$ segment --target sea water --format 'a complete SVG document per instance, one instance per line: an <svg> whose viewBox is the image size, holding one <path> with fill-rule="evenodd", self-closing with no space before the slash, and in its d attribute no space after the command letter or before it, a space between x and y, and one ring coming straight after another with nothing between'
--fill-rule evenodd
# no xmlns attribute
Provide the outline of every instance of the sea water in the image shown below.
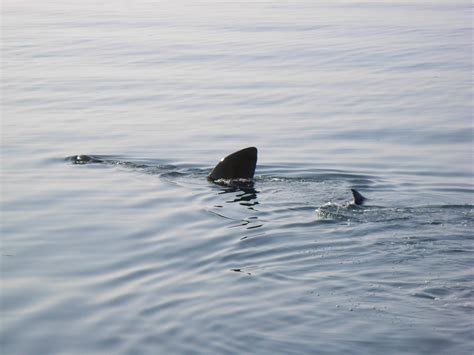
<svg viewBox="0 0 474 355"><path fill-rule="evenodd" d="M3 0L2 9L1 260L0 353L7 354L472 354L474 350L473 229L472 7L471 1L356 1L146 1ZM260 152L254 185L244 188L214 185L206 180L207 173L224 155L248 146L257 146ZM77 165L67 158L76 154L98 155L105 163ZM369 199L364 206L350 205L352 187Z"/></svg>

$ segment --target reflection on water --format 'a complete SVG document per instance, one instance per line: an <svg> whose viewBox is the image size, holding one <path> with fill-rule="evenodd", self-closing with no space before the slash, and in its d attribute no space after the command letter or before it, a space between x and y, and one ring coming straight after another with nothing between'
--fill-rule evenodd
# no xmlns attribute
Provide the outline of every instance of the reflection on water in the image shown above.
<svg viewBox="0 0 474 355"><path fill-rule="evenodd" d="M233 194L234 199L225 201L228 203L239 203L240 205L249 207L249 209L253 209L253 207L259 204L257 200L257 196L258 192L254 187L252 182L248 182L243 184L241 183L234 184L230 186L223 187L219 193L221 195L229 194Z"/></svg>
<svg viewBox="0 0 474 355"><path fill-rule="evenodd" d="M258 212L255 208L259 203L257 199L259 193L254 187L254 182L250 181L242 182L244 181L229 181L227 185L224 186L220 185L218 192L219 197L225 197L225 204L236 204L240 206L244 206L246 211L247 210ZM214 209L209 211L223 218L234 220L239 222L238 224L229 226L230 228L243 227L247 230L256 229L262 227L264 225L259 217L254 215L243 217L245 218L239 219L231 218L225 214L227 209L225 205L214 205ZM226 198L229 194L232 199ZM239 213L241 216L242 212Z"/></svg>

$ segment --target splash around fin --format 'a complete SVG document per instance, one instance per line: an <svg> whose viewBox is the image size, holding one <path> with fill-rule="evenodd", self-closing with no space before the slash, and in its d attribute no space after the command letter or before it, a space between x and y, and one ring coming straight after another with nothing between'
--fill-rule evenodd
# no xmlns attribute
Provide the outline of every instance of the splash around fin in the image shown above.
<svg viewBox="0 0 474 355"><path fill-rule="evenodd" d="M355 189L351 189L351 190L353 197L353 204L358 205L363 205L367 198L365 197L356 190Z"/></svg>
<svg viewBox="0 0 474 355"><path fill-rule="evenodd" d="M257 147L248 147L231 154L222 159L214 168L208 176L208 180L215 182L219 180L235 180L240 179L245 180L249 180L253 179L257 162Z"/></svg>

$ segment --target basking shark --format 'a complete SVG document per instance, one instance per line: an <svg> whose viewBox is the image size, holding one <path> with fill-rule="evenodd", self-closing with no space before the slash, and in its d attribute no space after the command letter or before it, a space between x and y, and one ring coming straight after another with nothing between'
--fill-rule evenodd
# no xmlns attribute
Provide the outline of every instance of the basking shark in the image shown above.
<svg viewBox="0 0 474 355"><path fill-rule="evenodd" d="M208 180L217 184L225 185L229 182L245 183L252 182L254 177L257 161L258 151L256 147L247 147L231 154L221 159L218 163L212 170L207 177ZM70 158L75 164L80 164L101 163L106 162L99 158L87 155L78 155ZM351 189L354 205L363 205L367 199L355 189Z"/></svg>

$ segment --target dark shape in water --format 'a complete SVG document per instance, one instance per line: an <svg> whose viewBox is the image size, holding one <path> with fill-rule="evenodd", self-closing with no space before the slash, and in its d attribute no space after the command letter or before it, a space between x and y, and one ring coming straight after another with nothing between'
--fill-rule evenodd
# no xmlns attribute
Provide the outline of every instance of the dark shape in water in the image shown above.
<svg viewBox="0 0 474 355"><path fill-rule="evenodd" d="M364 203L367 199L356 190L355 189L351 189L353 196L353 203L356 205L363 205Z"/></svg>
<svg viewBox="0 0 474 355"><path fill-rule="evenodd" d="M221 179L225 180L238 179L242 179L249 180L253 179L257 161L257 148L253 147L249 147L230 154L222 159L214 168L211 172L208 177L209 180L214 182Z"/></svg>
<svg viewBox="0 0 474 355"><path fill-rule="evenodd" d="M103 161L101 160L88 155L76 155L78 156L74 156L70 159L72 160L74 164L81 164L98 163L102 163Z"/></svg>

